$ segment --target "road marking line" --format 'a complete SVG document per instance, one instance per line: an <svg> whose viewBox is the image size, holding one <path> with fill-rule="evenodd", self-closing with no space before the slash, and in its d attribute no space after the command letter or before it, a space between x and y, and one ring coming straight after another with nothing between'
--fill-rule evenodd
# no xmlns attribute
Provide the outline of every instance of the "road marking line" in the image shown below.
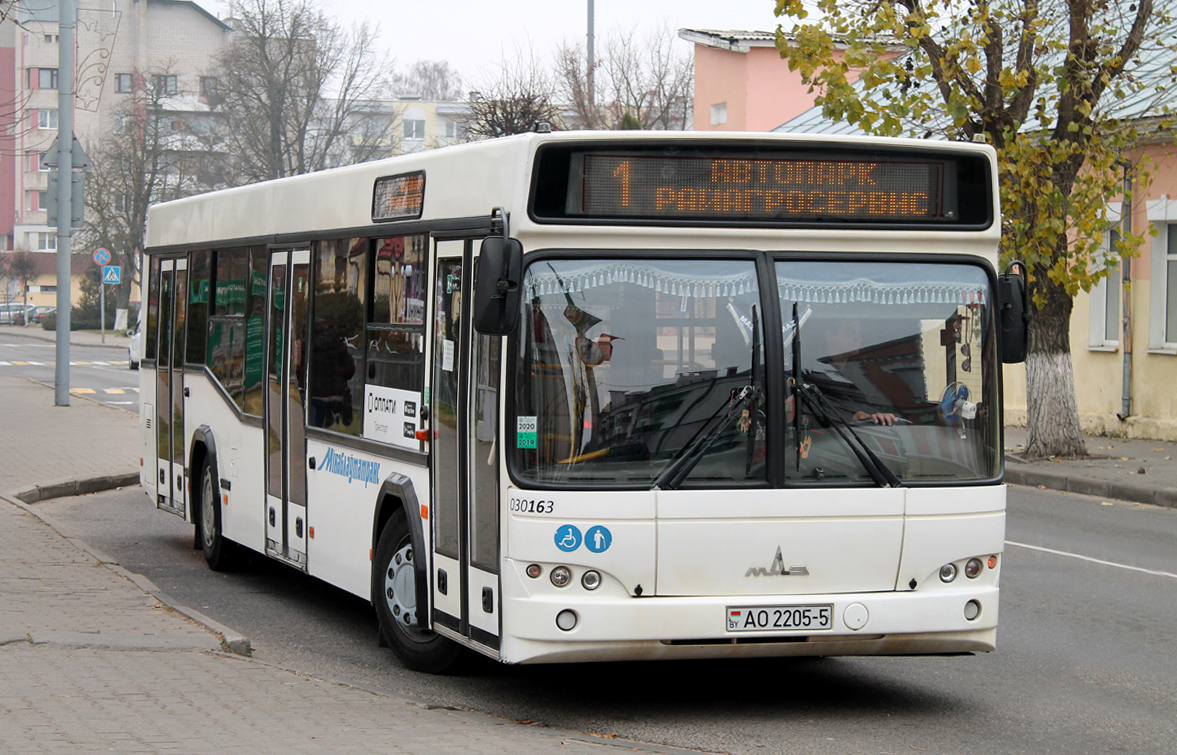
<svg viewBox="0 0 1177 755"><path fill-rule="evenodd" d="M29 363L21 361L14 361L10 364L14 365L21 366L27 366Z"/></svg>
<svg viewBox="0 0 1177 755"><path fill-rule="evenodd" d="M89 366L93 363L89 362L84 362L81 361L77 362L71 362L71 365L80 365Z"/></svg>
<svg viewBox="0 0 1177 755"><path fill-rule="evenodd" d="M1159 576L1177 579L1177 574L1161 571L1153 570L1107 561L1072 553L1007 540L1005 544L1067 557L1075 558L1093 563Z"/></svg>
<svg viewBox="0 0 1177 755"><path fill-rule="evenodd" d="M103 389L104 393L109 394L116 394L118 395L125 394L125 390L120 388L109 388L107 389Z"/></svg>
<svg viewBox="0 0 1177 755"><path fill-rule="evenodd" d="M70 393L83 394L94 394L96 390L85 388L74 388L70 390Z"/></svg>
<svg viewBox="0 0 1177 755"><path fill-rule="evenodd" d="M10 362L4 361L0 361L0 366L12 366Z"/></svg>
<svg viewBox="0 0 1177 755"><path fill-rule="evenodd" d="M107 366L112 363L102 361L96 361L89 364L91 364L97 366Z"/></svg>

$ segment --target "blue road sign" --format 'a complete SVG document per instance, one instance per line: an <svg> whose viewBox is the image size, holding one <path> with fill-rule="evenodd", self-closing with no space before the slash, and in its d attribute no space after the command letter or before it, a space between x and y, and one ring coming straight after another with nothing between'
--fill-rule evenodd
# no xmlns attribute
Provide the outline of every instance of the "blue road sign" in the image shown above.
<svg viewBox="0 0 1177 755"><path fill-rule="evenodd" d="M113 265L108 265L103 268L103 284L119 284L121 281L121 266Z"/></svg>
<svg viewBox="0 0 1177 755"><path fill-rule="evenodd" d="M100 266L105 266L109 264L111 259L111 254L106 248L98 248L93 254L94 263Z"/></svg>

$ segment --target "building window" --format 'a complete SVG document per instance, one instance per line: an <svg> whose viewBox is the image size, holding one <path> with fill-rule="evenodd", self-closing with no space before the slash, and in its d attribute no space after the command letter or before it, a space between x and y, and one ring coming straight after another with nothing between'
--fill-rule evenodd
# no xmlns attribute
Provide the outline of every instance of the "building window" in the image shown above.
<svg viewBox="0 0 1177 755"><path fill-rule="evenodd" d="M425 120L406 120L404 123L404 138L407 140L424 140L425 136Z"/></svg>
<svg viewBox="0 0 1177 755"><path fill-rule="evenodd" d="M1118 230L1112 229L1105 233L1103 241L1095 257L1097 268L1108 268L1108 274L1090 291L1090 316L1089 347L1093 349L1118 349L1121 323L1122 281L1122 261L1116 251L1120 236Z"/></svg>
<svg viewBox="0 0 1177 755"><path fill-rule="evenodd" d="M133 93L134 85L134 76L130 73L120 73L115 76L116 82L116 93Z"/></svg>
<svg viewBox="0 0 1177 755"><path fill-rule="evenodd" d="M1167 345L1177 343L1177 223L1168 225L1166 236L1166 252L1164 256L1164 274L1160 281L1163 286L1165 297L1164 340Z"/></svg>
<svg viewBox="0 0 1177 755"><path fill-rule="evenodd" d="M59 36L55 34L44 34L44 40L46 43L53 44L57 43L59 39Z"/></svg>
<svg viewBox="0 0 1177 755"><path fill-rule="evenodd" d="M218 80L216 77L206 76L202 76L200 79L200 95L206 97L216 96L218 90Z"/></svg>
<svg viewBox="0 0 1177 755"><path fill-rule="evenodd" d="M163 95L173 95L178 93L178 77L174 75L154 75L152 79L154 91L158 94Z"/></svg>
<svg viewBox="0 0 1177 755"><path fill-rule="evenodd" d="M58 68L30 68L28 71L28 87L31 89L58 89Z"/></svg>
<svg viewBox="0 0 1177 755"><path fill-rule="evenodd" d="M51 170L44 162L49 153L46 152L32 151L27 153L28 162L27 163L27 170L30 172L48 172Z"/></svg>
<svg viewBox="0 0 1177 755"><path fill-rule="evenodd" d="M58 109L42 109L36 111L37 123L37 128L43 130L56 130L58 127Z"/></svg>
<svg viewBox="0 0 1177 755"><path fill-rule="evenodd" d="M55 233L39 232L35 234L35 248L39 251L56 251L57 245L57 237Z"/></svg>
<svg viewBox="0 0 1177 755"><path fill-rule="evenodd" d="M712 126L725 124L728 120L727 113L727 102L722 102L724 103L713 104L710 109L711 117L710 121Z"/></svg>
<svg viewBox="0 0 1177 755"><path fill-rule="evenodd" d="M1149 349L1166 353L1177 353L1177 199L1162 198L1146 202L1147 216L1156 232L1151 241L1149 301Z"/></svg>
<svg viewBox="0 0 1177 755"><path fill-rule="evenodd" d="M33 212L39 211L44 209L46 205L45 199L46 191L40 190L30 190L25 192L25 207L26 211Z"/></svg>

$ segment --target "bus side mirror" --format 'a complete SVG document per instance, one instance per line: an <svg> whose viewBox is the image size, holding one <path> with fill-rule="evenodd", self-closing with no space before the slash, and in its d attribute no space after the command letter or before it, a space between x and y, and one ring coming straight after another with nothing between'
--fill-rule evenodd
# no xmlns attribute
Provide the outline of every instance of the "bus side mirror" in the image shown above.
<svg viewBox="0 0 1177 755"><path fill-rule="evenodd" d="M998 314L1001 333L1001 362L1008 364L1025 362L1028 345L1028 324L1031 318L1030 303L1025 275L1026 268L1023 262L1013 261L1007 267L1006 272L998 276ZM1015 266L1021 269L1015 272Z"/></svg>
<svg viewBox="0 0 1177 755"><path fill-rule="evenodd" d="M474 326L478 332L487 335L507 335L515 329L518 320L521 295L523 248L517 239L499 236L490 236L482 242L477 269L474 302Z"/></svg>

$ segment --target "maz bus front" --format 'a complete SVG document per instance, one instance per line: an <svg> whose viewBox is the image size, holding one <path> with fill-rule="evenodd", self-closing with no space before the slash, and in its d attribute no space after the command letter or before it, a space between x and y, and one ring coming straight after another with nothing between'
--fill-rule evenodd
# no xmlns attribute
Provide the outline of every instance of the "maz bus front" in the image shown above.
<svg viewBox="0 0 1177 755"><path fill-rule="evenodd" d="M153 208L149 230L148 353L144 355L145 485L158 504L193 521L211 566L222 569L243 545L372 600L385 642L413 669L444 670L464 645L507 663L775 655L983 653L995 649L1005 504L1002 470L1001 364L1024 357L1024 281L996 273L999 232L995 153L984 145L752 135L556 133L512 137L191 198Z"/></svg>

